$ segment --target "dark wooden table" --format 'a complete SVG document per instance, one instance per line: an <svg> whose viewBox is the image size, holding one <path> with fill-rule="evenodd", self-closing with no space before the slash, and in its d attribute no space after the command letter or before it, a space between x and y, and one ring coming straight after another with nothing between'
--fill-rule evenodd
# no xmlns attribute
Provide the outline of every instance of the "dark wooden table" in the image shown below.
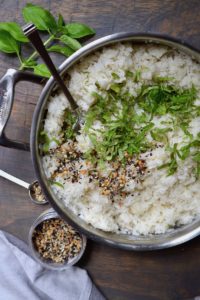
<svg viewBox="0 0 200 300"><path fill-rule="evenodd" d="M122 299L145 300L158 299L163 300L188 299L200 294L200 239L196 238L192 241L172 249L143 253L123 251L89 241L87 250L79 265L88 270L90 275L107 299L124 300ZM194 0L146 0L142 1L138 0L70 0L34 0L33 3L45 6L55 14L62 13L66 21L77 21L86 23L95 28L97 33L95 38L120 31L149 32L155 32L166 33L183 39L200 49L200 0ZM45 208L34 205L30 202L26 190L1 178L0 179L0 227L26 241L29 229L33 221ZM7 131L9 137L25 141L29 140L31 121L34 108L42 87L27 83L19 83L16 89L15 102ZM0 163L2 169L29 182L35 178L30 153L0 147ZM23 0L0 0L0 21L17 21L23 25L21 10L27 1ZM17 60L11 56L0 54L0 77L10 67L17 68L18 64ZM57 65L61 61L57 59Z"/></svg>

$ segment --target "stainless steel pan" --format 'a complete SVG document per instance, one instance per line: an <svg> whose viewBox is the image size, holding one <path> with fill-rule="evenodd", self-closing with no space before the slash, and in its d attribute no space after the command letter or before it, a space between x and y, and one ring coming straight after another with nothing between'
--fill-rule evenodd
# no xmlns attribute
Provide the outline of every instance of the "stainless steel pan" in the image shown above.
<svg viewBox="0 0 200 300"><path fill-rule="evenodd" d="M200 231L200 219L196 219L192 224L175 229L169 233L159 235L137 236L110 233L99 230L88 224L75 215L55 196L50 187L43 169L38 149L38 138L47 102L49 97L56 85L52 76L45 85L35 109L31 130L30 142L33 162L38 179L45 195L55 210L65 219L85 234L90 238L113 246L130 250L149 250L160 249L174 246L185 242L199 235ZM200 52L184 42L184 41L161 35L153 34L117 33L99 39L85 46L79 50L64 62L59 68L62 75L66 74L69 68L88 55L97 50L105 46L119 42L129 41L133 43L153 43L170 46L170 47L181 50L200 62ZM21 143L11 141L5 136L4 132L5 126L8 120L12 106L14 93L12 88L19 79L29 80L40 83L42 78L37 76L19 72L10 70L0 82L0 143L5 146L14 147L22 149L28 149L28 146Z"/></svg>

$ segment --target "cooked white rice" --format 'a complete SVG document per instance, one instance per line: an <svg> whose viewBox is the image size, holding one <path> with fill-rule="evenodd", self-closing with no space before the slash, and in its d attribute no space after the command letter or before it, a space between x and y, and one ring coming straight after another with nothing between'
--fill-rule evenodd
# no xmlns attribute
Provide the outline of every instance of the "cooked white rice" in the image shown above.
<svg viewBox="0 0 200 300"><path fill-rule="evenodd" d="M147 153L142 153L141 158L146 158L148 172L146 174L143 181L130 180L126 188L131 193L121 201L116 201L112 203L106 195L102 195L99 187L94 182L89 183L88 176L83 175L80 181L74 183L65 181L60 175L56 176L56 181L64 185L64 189L56 185L51 186L55 193L72 211L85 221L100 229L107 231L126 233L136 235L147 235L151 233L159 234L164 233L174 227L192 222L200 213L200 180L197 180L193 172L194 163L190 157L184 161L180 161L180 165L177 172L167 177L167 169L158 170L157 167L167 162L169 155L163 148L152 149L152 156ZM173 84L184 88L195 86L198 91L198 98L195 105L200 105L200 66L187 55L175 51L173 56L164 55L170 48L153 45L144 45L118 44L97 52L81 62L70 70L69 88L74 97L83 110L87 111L94 100L92 92L97 91L96 81L104 89L108 89L113 82L119 83L125 80L125 71L129 70L134 73L138 69L142 70L140 83L136 83L127 79L126 87L132 95L136 96L138 90L144 82L151 82L153 75L172 77ZM43 128L50 138L61 140L61 132L64 110L69 106L64 94L60 94L50 98L47 114ZM48 179L58 167L59 163L57 159L51 155L47 154L43 158L43 166ZM169 142L172 147L176 142L178 147L187 144L189 137L183 137L183 132L179 129L167 133ZM77 135L78 149L85 153L91 147L91 143L85 134ZM200 116L190 121L189 130L195 138L200 131ZM168 114L160 117L154 117L153 122L159 127L166 127L160 122L169 119ZM53 140L50 147L54 149L57 145ZM119 78L113 79L112 72L117 74ZM96 128L102 126L96 122ZM83 160L83 164L86 170L87 166Z"/></svg>

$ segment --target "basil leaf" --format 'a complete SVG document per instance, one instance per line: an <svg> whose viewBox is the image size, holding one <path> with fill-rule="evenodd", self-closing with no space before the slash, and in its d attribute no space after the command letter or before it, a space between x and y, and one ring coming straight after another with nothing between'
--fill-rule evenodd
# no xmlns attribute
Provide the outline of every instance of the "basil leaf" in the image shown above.
<svg viewBox="0 0 200 300"><path fill-rule="evenodd" d="M61 14L59 14L57 24L59 28L63 28L61 27L65 25L65 24L64 20Z"/></svg>
<svg viewBox="0 0 200 300"><path fill-rule="evenodd" d="M68 57L75 52L73 51L75 50L73 50L67 46L55 45L52 46L46 50L50 52L55 52L60 53L66 56L67 57Z"/></svg>
<svg viewBox="0 0 200 300"><path fill-rule="evenodd" d="M152 80L156 83L164 83L170 81L174 79L173 77L167 77L169 76L162 77L155 74L154 74L152 78Z"/></svg>
<svg viewBox="0 0 200 300"><path fill-rule="evenodd" d="M154 128L150 133L152 137L155 141L162 142L167 142L168 140L166 133L170 132L171 130L172 132L172 128Z"/></svg>
<svg viewBox="0 0 200 300"><path fill-rule="evenodd" d="M86 25L81 23L70 23L66 25L65 26L66 30L67 28L68 34L71 36L69 37L76 38L81 38L86 36L95 34L95 31L93 29Z"/></svg>
<svg viewBox="0 0 200 300"><path fill-rule="evenodd" d="M165 115L167 111L167 109L165 105L166 104L161 104L161 105L157 107L156 113L159 115Z"/></svg>
<svg viewBox="0 0 200 300"><path fill-rule="evenodd" d="M55 20L52 14L47 10L39 6L31 4L28 4L23 8L22 13L25 21L28 22L34 23L34 24L39 30L46 31L54 31L57 29L57 25Z"/></svg>
<svg viewBox="0 0 200 300"><path fill-rule="evenodd" d="M111 73L113 79L116 80L120 79L119 75L114 72Z"/></svg>
<svg viewBox="0 0 200 300"><path fill-rule="evenodd" d="M76 40L75 39L70 37L66 35L62 35L60 38L61 41L72 49L76 51L77 50L81 48L81 44Z"/></svg>
<svg viewBox="0 0 200 300"><path fill-rule="evenodd" d="M49 151L49 145L51 140L50 139L45 131L41 131L39 134L39 139L40 143L44 144L42 146L42 150L44 153L48 153Z"/></svg>
<svg viewBox="0 0 200 300"><path fill-rule="evenodd" d="M125 76L128 78L133 78L134 76L133 72L132 72L128 70L125 71Z"/></svg>
<svg viewBox="0 0 200 300"><path fill-rule="evenodd" d="M118 94L121 90L120 84L114 83L112 85L111 83L110 89L116 93Z"/></svg>
<svg viewBox="0 0 200 300"><path fill-rule="evenodd" d="M196 153L194 157L193 156L193 160L199 163L200 163L200 153Z"/></svg>
<svg viewBox="0 0 200 300"><path fill-rule="evenodd" d="M19 54L20 48L20 47L19 43L15 40L9 32L0 29L0 51L7 53L15 53Z"/></svg>
<svg viewBox="0 0 200 300"><path fill-rule="evenodd" d="M40 132L39 135L39 141L42 145L42 152L47 153L49 152L50 148L50 144L53 140L56 144L57 142L57 145L60 145L60 143L57 139L53 137L54 138L50 139L47 133L44 130Z"/></svg>
<svg viewBox="0 0 200 300"><path fill-rule="evenodd" d="M199 179L200 175L200 163L198 162L197 161L196 172L196 178Z"/></svg>
<svg viewBox="0 0 200 300"><path fill-rule="evenodd" d="M134 75L134 82L137 83L140 81L141 77L141 70L136 70L135 74Z"/></svg>
<svg viewBox="0 0 200 300"><path fill-rule="evenodd" d="M51 75L51 74L48 69L46 65L44 64L39 64L33 67L34 71L34 75L35 74L45 77L49 78Z"/></svg>
<svg viewBox="0 0 200 300"><path fill-rule="evenodd" d="M50 179L49 182L51 185L58 185L56 186L60 187L64 189L63 183L62 185L60 182L54 181Z"/></svg>
<svg viewBox="0 0 200 300"><path fill-rule="evenodd" d="M0 30L4 30L10 33L15 40L22 42L28 42L28 40L23 33L21 28L17 23L13 22L3 22L1 23L0 24Z"/></svg>
<svg viewBox="0 0 200 300"><path fill-rule="evenodd" d="M188 131L188 124L185 122L184 122L180 124L180 128L182 129L186 136L190 137L192 140L193 136L191 133L191 132Z"/></svg>
<svg viewBox="0 0 200 300"><path fill-rule="evenodd" d="M70 139L74 139L75 135L74 133L74 129L73 129L76 122L76 118L75 116L70 110L66 109L64 115L64 120L62 128L62 132L64 133L64 136L66 140Z"/></svg>

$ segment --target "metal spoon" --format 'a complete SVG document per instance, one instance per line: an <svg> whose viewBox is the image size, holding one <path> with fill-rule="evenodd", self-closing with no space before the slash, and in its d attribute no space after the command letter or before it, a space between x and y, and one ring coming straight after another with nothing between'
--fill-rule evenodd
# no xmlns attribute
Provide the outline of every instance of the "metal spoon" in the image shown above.
<svg viewBox="0 0 200 300"><path fill-rule="evenodd" d="M47 202L49 201L44 198L42 200L37 199L35 191L36 188L40 186L39 185L38 181L35 181L30 184L20 179L16 178L16 177L11 175L0 169L0 176L9 180L27 189L28 189L30 198L34 203L39 204L39 205L49 203Z"/></svg>
<svg viewBox="0 0 200 300"><path fill-rule="evenodd" d="M70 92L66 86L64 82L56 68L51 59L44 45L34 24L30 23L26 25L22 28L22 29L25 35L30 41L33 45L45 63L49 70L52 75L57 82L59 86L62 90L70 104L73 111L77 118L77 121L74 127L74 130L77 131L80 129L80 123L82 122L82 118L80 109Z"/></svg>

